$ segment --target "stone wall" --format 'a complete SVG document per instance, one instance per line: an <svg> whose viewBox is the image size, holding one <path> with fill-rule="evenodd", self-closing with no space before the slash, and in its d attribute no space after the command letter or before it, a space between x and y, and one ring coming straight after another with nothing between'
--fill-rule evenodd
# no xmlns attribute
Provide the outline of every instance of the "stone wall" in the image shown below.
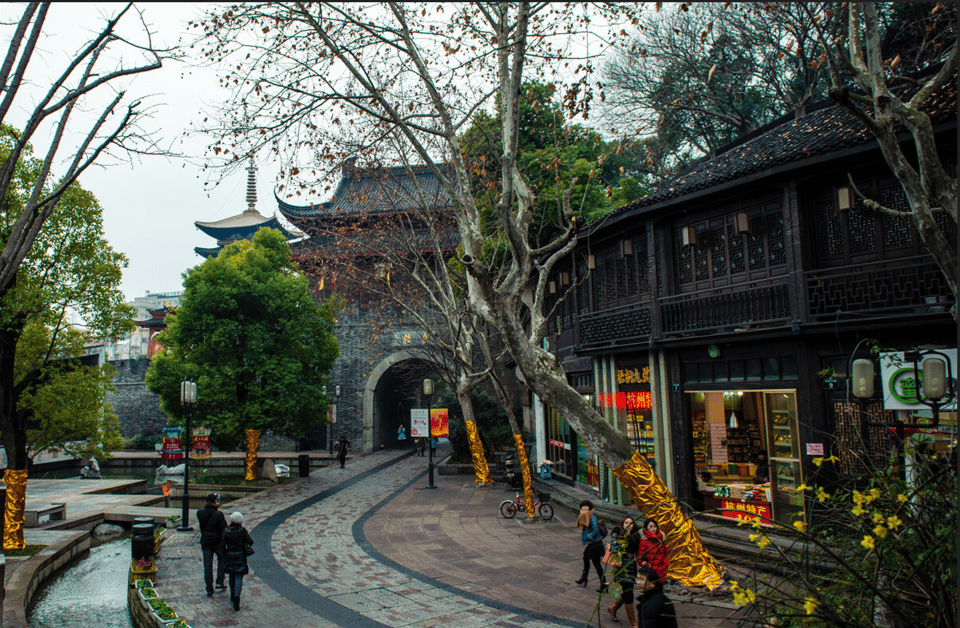
<svg viewBox="0 0 960 628"><path fill-rule="evenodd" d="M159 397L146 389L145 376L149 363L148 359L108 361L115 368L114 386L118 392L108 394L106 399L111 405L120 422L121 436L130 438L139 434L146 435L159 434L167 424L167 416L160 410Z"/></svg>

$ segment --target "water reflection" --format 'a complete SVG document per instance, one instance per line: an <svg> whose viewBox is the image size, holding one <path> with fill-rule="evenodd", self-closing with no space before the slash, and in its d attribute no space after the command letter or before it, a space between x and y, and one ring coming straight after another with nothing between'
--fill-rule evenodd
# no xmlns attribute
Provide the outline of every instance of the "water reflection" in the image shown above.
<svg viewBox="0 0 960 628"><path fill-rule="evenodd" d="M91 536L92 546L88 556L76 560L48 582L36 599L36 604L28 619L29 628L86 628L90 626L101 628L134 628L127 605L128 578L131 550L129 532L103 541Z"/></svg>

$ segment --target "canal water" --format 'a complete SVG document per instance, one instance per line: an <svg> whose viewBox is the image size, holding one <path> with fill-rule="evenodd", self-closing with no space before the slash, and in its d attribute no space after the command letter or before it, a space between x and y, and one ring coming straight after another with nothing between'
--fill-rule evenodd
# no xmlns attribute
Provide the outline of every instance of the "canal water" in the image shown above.
<svg viewBox="0 0 960 628"><path fill-rule="evenodd" d="M127 605L128 578L131 556L130 534L126 533L103 540L97 537L91 537L91 548L88 556L75 560L52 579L48 583L36 597L36 603L28 619L29 628L87 628L93 626L100 628L134 628Z"/></svg>

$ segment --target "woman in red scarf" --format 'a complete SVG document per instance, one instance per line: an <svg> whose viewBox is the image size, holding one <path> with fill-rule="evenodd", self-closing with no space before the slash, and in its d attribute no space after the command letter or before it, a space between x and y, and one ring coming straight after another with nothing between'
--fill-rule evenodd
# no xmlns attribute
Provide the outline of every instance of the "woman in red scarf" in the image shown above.
<svg viewBox="0 0 960 628"><path fill-rule="evenodd" d="M637 552L637 559L642 567L651 567L659 577L658 586L662 587L665 580L669 564L666 548L663 544L664 536L656 522L651 519L646 519L643 524L642 535Z"/></svg>

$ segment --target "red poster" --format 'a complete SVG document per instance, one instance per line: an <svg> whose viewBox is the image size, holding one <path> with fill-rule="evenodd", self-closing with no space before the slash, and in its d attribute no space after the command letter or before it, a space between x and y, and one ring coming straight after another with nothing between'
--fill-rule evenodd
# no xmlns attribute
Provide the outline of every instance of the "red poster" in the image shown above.
<svg viewBox="0 0 960 628"><path fill-rule="evenodd" d="M447 409L430 409L431 436L438 437L449 437L448 424L448 413Z"/></svg>
<svg viewBox="0 0 960 628"><path fill-rule="evenodd" d="M770 505L766 503L744 502L725 499L721 501L721 514L725 517L751 522L758 519L761 523L769 521L772 517Z"/></svg>

